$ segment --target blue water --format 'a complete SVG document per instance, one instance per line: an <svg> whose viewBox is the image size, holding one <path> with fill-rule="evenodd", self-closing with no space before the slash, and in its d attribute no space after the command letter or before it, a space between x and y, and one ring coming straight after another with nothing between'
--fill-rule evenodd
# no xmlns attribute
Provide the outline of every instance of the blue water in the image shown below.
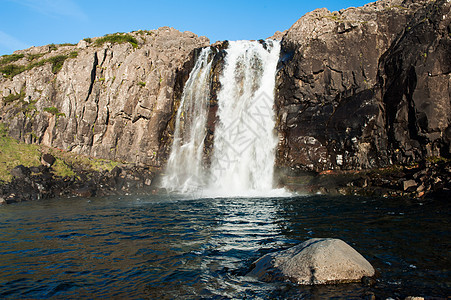
<svg viewBox="0 0 451 300"><path fill-rule="evenodd" d="M148 196L58 199L15 204L0 207L0 298L78 298L179 299L359 299L370 292L379 297L405 297L409 295L443 297L451 296L450 267L450 207L446 200L421 203L368 198L315 196L286 198L232 199L195 199L172 196ZM375 286L369 287L359 283L327 286L299 286L289 283L264 283L245 276L252 262L266 253L287 248L312 237L333 237L342 239L351 245L371 262L379 274Z"/></svg>

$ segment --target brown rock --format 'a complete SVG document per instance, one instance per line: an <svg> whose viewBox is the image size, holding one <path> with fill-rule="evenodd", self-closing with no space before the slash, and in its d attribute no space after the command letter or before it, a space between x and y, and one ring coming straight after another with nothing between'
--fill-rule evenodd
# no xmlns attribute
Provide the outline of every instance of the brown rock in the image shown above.
<svg viewBox="0 0 451 300"><path fill-rule="evenodd" d="M416 189L417 185L418 184L414 181L416 180L406 180L402 182L403 186L403 190L406 191L411 191Z"/></svg>

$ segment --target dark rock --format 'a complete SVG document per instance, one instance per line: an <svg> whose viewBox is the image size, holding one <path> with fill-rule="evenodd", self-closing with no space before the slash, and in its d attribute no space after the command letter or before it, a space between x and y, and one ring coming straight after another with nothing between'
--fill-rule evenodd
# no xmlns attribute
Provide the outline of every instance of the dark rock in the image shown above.
<svg viewBox="0 0 451 300"><path fill-rule="evenodd" d="M22 165L18 165L10 171L11 175L16 178L19 179L23 179L29 176L31 172L30 173L30 169Z"/></svg>
<svg viewBox="0 0 451 300"><path fill-rule="evenodd" d="M372 277L367 276L363 276L361 280L362 284L366 286L374 286L376 284L376 280Z"/></svg>
<svg viewBox="0 0 451 300"><path fill-rule="evenodd" d="M95 194L95 190L93 187L89 186L82 186L84 187L77 188L73 190L73 194L77 196L82 197L88 198L94 196Z"/></svg>
<svg viewBox="0 0 451 300"><path fill-rule="evenodd" d="M28 169L32 172L30 173L40 173L42 171L40 167L33 166Z"/></svg>
<svg viewBox="0 0 451 300"><path fill-rule="evenodd" d="M50 154L44 153L41 158L41 162L44 166L49 167L53 166L56 160L54 156Z"/></svg>
<svg viewBox="0 0 451 300"><path fill-rule="evenodd" d="M110 171L110 175L114 178L116 178L121 174L122 170L120 167L116 166Z"/></svg>
<svg viewBox="0 0 451 300"><path fill-rule="evenodd" d="M353 170L385 167L394 164L406 164L425 159L430 156L450 157L451 126L449 117L451 110L449 75L451 71L451 37L447 29L451 21L449 13L451 4L445 0L432 2L423 0L408 2L389 0L377 2L360 8L352 8L335 14L320 8L304 16L289 29L282 42L282 58L277 76L276 102L279 134L281 138L277 155L277 165L317 171L332 169Z"/></svg>

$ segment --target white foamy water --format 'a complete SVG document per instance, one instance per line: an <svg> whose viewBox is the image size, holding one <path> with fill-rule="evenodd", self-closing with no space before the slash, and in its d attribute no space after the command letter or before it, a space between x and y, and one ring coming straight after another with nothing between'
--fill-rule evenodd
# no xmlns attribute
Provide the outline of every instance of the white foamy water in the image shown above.
<svg viewBox="0 0 451 300"><path fill-rule="evenodd" d="M177 115L173 143L166 170L166 174L162 180L162 186L171 191L175 191L185 193L197 190L205 186L205 181L204 167L202 161L208 113L210 90L210 80L211 62L207 62L211 51L210 46L202 50L191 73L185 85Z"/></svg>
<svg viewBox="0 0 451 300"><path fill-rule="evenodd" d="M209 170L205 170L202 160L210 91L210 73L211 65L208 61L209 48L203 50L195 66L185 87L178 113L174 142L168 164L166 175L163 179L163 187L173 191L196 194L206 197L252 197L287 196L284 189L274 189L273 184L275 153L277 142L275 131L274 94L276 70L280 51L280 42L269 40L263 43L255 41L231 41L226 52L224 69L219 79L221 88L218 94L218 110L214 136L213 153Z"/></svg>
<svg viewBox="0 0 451 300"><path fill-rule="evenodd" d="M210 180L207 194L230 196L258 196L279 195L282 191L273 190L273 182L275 151L277 144L277 138L274 132L275 124L274 101L275 76L280 50L280 43L275 41L268 41L264 44L254 41L238 41L230 42L225 59L224 71L220 79L222 88L218 95L218 108L219 123L215 125L214 150L210 172Z"/></svg>

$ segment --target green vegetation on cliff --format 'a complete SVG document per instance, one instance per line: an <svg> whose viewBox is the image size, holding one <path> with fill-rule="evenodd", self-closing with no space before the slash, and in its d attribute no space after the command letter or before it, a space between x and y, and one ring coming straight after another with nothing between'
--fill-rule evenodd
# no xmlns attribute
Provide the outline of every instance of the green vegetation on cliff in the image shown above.
<svg viewBox="0 0 451 300"><path fill-rule="evenodd" d="M39 146L35 145L30 145L19 142L15 140L8 136L7 131L5 125L0 123L0 181L9 181L13 178L10 174L10 170L17 166L21 164L27 167L36 166L40 165L40 155Z"/></svg>
<svg viewBox="0 0 451 300"><path fill-rule="evenodd" d="M26 55L22 54L13 54L9 55L5 55L1 56L0 63L0 65L3 65L11 63L23 58Z"/></svg>
<svg viewBox="0 0 451 300"><path fill-rule="evenodd" d="M52 66L52 71L55 75L60 71L65 61L70 58L75 58L79 55L77 51L73 51L67 54L63 54L40 60L36 62L36 59L41 57L43 55L31 55L26 58L31 62L26 65L17 65L12 63L24 57L24 55L17 55L13 54L2 58L0 62L0 72L7 77L13 77L25 71L50 63Z"/></svg>
<svg viewBox="0 0 451 300"><path fill-rule="evenodd" d="M43 153L48 153L54 156L56 160L52 168L53 173L57 176L64 177L75 177L78 171L83 171L87 172L94 171L110 171L120 163L103 159L96 159L52 148L48 148L43 146L22 143L14 139L9 136L5 125L0 123L0 181L7 182L12 181L12 176L10 172L13 168L19 165L23 165L27 167L37 166L41 165L41 157Z"/></svg>
<svg viewBox="0 0 451 300"><path fill-rule="evenodd" d="M133 36L129 34L115 33L116 34L111 34L105 35L105 36L95 40L95 45L100 46L108 42L115 44L129 43L135 48L139 47L138 46L138 41Z"/></svg>

